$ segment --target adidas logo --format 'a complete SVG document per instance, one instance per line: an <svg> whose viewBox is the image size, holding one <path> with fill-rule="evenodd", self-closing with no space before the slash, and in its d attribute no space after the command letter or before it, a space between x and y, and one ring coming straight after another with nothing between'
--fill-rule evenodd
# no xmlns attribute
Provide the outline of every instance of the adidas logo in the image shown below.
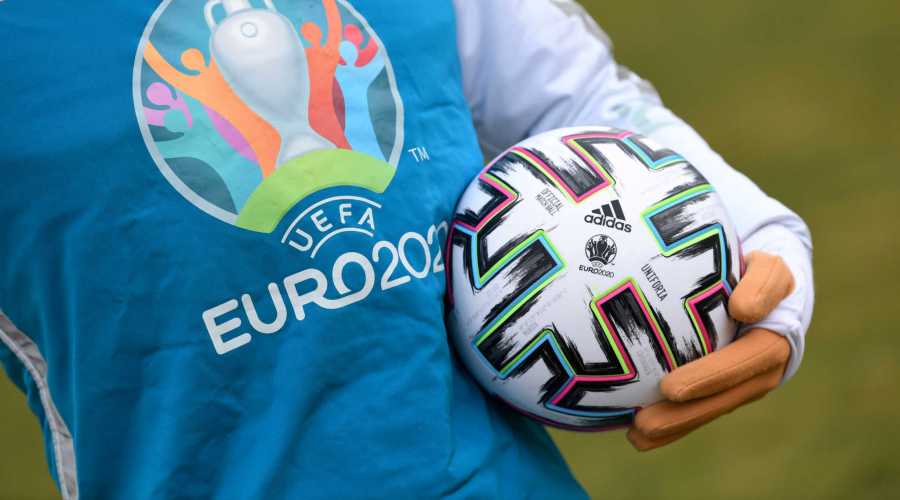
<svg viewBox="0 0 900 500"><path fill-rule="evenodd" d="M604 204L601 208L593 210L592 212L584 217L585 222L599 226L614 229L628 233L632 232L632 226L628 224L619 200L614 200L610 203Z"/></svg>

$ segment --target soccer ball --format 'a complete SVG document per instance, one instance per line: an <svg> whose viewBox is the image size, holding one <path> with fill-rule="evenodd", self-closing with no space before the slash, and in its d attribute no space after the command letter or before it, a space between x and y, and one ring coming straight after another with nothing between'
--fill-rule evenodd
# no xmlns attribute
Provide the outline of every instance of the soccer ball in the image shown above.
<svg viewBox="0 0 900 500"><path fill-rule="evenodd" d="M572 429L600 430L629 424L638 408L660 401L659 380L668 372L731 342L738 326L727 314L727 300L741 274L739 241L719 197L707 180L684 158L642 136L617 129L596 127L563 129L544 133L519 143L489 164L466 190L458 205L449 241L449 323L452 341L464 364L484 388L518 410L545 423Z"/></svg>

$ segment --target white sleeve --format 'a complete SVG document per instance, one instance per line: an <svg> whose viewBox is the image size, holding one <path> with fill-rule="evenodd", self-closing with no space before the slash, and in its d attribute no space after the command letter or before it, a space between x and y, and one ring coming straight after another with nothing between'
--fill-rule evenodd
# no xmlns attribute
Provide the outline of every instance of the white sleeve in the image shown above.
<svg viewBox="0 0 900 500"><path fill-rule="evenodd" d="M803 354L805 333L810 323L813 306L812 245L808 228L797 215L767 195L745 176L732 168L690 127L665 107L651 85L615 62L609 40L595 22L576 2L569 0L454 0L464 89L483 148L490 157L530 135L562 126L609 125L643 134L683 155L704 174L720 193L741 238L744 252L763 250L781 256L795 275L796 290L766 318L756 325L783 334L791 343L792 355L784 379L791 377L798 368Z"/></svg>

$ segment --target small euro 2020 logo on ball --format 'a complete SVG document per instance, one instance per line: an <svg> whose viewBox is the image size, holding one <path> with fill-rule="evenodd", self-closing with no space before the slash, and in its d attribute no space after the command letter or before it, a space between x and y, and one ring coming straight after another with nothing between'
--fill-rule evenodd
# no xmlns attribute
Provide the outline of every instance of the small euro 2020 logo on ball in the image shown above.
<svg viewBox="0 0 900 500"><path fill-rule="evenodd" d="M599 268L608 265L613 264L617 254L617 247L615 241L610 237L602 234L598 234L589 239L585 246L585 254L592 265Z"/></svg>

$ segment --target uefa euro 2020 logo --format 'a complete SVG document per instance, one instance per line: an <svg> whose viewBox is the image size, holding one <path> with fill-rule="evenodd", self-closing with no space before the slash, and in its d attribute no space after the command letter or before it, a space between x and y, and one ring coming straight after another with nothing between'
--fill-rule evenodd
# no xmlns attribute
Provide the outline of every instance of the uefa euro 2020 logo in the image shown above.
<svg viewBox="0 0 900 500"><path fill-rule="evenodd" d="M288 211L305 197L332 186L354 186L381 194L393 179L403 144L403 108L386 48L362 16L343 0L229 0L167 0L155 11L141 39L134 69L134 96L136 112L147 147L164 177L190 202L212 216L242 228L271 234Z"/></svg>
<svg viewBox="0 0 900 500"><path fill-rule="evenodd" d="M613 263L617 254L617 246L615 242L611 237L602 234L598 234L589 239L585 246L585 254L593 266L602 267Z"/></svg>

